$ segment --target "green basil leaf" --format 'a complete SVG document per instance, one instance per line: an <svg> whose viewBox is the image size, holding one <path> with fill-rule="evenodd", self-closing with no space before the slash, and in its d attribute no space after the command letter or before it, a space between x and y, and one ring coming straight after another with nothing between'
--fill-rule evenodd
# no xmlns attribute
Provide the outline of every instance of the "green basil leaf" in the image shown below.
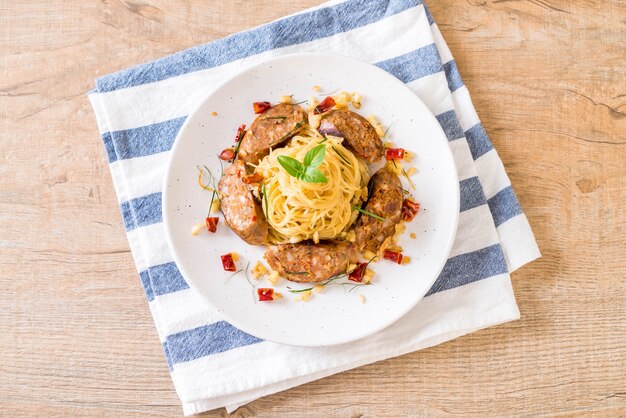
<svg viewBox="0 0 626 418"><path fill-rule="evenodd" d="M300 162L293 158L287 156L279 155L277 159L279 163L287 173L293 176L298 178L304 171L304 167Z"/></svg>
<svg viewBox="0 0 626 418"><path fill-rule="evenodd" d="M307 167L317 168L324 160L326 153L326 149L325 145L321 144L316 146L307 152L304 158L304 166Z"/></svg>
<svg viewBox="0 0 626 418"><path fill-rule="evenodd" d="M329 181L328 180L320 170L314 167L307 167L305 174L302 180L311 183L326 183Z"/></svg>

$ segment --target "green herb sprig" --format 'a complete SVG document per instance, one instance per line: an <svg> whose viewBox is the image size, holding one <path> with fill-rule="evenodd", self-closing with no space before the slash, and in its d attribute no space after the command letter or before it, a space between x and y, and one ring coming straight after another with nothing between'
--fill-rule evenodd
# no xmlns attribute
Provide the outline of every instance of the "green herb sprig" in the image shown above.
<svg viewBox="0 0 626 418"><path fill-rule="evenodd" d="M325 145L321 144L316 146L307 152L302 163L292 157L281 155L277 158L279 163L287 173L299 180L311 183L327 183L328 179L324 175L318 168L324 160L326 155L326 149Z"/></svg>
<svg viewBox="0 0 626 418"><path fill-rule="evenodd" d="M369 216L376 219L381 221L385 221L386 220L385 218L368 211L361 208L357 206L353 206L353 210L355 210L361 213Z"/></svg>

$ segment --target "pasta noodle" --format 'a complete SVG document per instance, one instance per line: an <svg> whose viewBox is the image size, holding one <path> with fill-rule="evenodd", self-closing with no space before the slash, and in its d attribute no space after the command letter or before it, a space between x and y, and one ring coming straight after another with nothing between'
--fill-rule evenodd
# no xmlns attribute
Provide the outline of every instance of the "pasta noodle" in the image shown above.
<svg viewBox="0 0 626 418"><path fill-rule="evenodd" d="M342 146L342 138L329 136L325 137L307 125L287 146L273 150L259 162L256 171L263 175L265 191L261 205L270 225L270 241L274 243L294 243L312 238L316 243L321 239L343 238L358 215L353 209L353 205L359 205L367 196L367 184L369 177L367 166L349 150ZM306 152L321 143L326 144L326 157L318 169L328 178L328 183L311 183L297 179L289 174L282 168L277 159L278 155L284 155L303 161Z"/></svg>

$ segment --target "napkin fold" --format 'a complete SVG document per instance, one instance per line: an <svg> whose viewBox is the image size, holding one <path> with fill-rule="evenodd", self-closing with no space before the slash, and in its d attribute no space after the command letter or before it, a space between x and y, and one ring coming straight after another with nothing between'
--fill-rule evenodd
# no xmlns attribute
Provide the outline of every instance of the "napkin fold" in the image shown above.
<svg viewBox="0 0 626 418"><path fill-rule="evenodd" d="M479 119L450 52L426 6L419 0L351 0L331 2L229 37L97 79L95 88L89 94L107 155L128 238L177 393L187 415L224 406L230 411L257 398L355 367L442 343L470 332L520 318L508 273L540 256L535 239L500 160ZM263 341L234 328L190 289L175 265L167 245L161 214L161 191L170 148L185 118L211 90L235 73L274 56L301 51L331 52L373 63L399 78L426 103L445 131L458 169L461 194L460 220L454 246L445 267L426 297L407 315L388 328L359 342L329 347L294 347Z"/></svg>

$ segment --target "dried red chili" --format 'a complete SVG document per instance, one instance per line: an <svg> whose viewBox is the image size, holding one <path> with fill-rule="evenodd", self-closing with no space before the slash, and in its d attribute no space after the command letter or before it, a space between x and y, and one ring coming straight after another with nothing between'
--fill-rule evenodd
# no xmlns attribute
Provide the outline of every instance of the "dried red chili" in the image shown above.
<svg viewBox="0 0 626 418"><path fill-rule="evenodd" d="M235 151L231 148L226 148L220 153L219 158L225 161L229 161L235 158Z"/></svg>
<svg viewBox="0 0 626 418"><path fill-rule="evenodd" d="M259 183L263 178L262 174L261 173L255 172L255 173L241 177L241 181L246 184L252 184Z"/></svg>
<svg viewBox="0 0 626 418"><path fill-rule="evenodd" d="M246 129L246 124L242 124L238 129L235 138L235 142L238 142L242 140L246 132L245 127Z"/></svg>
<svg viewBox="0 0 626 418"><path fill-rule="evenodd" d="M420 208L420 204L412 200L404 199L402 207L402 219L405 221L412 221L415 216L418 212Z"/></svg>
<svg viewBox="0 0 626 418"><path fill-rule="evenodd" d="M236 266L231 253L224 255L221 256L221 259L223 267L225 271L236 271Z"/></svg>
<svg viewBox="0 0 626 418"><path fill-rule="evenodd" d="M273 301L274 289L270 288L259 288L258 287L257 292L259 299L259 301Z"/></svg>
<svg viewBox="0 0 626 418"><path fill-rule="evenodd" d="M218 217L207 217L205 220L206 225L209 232L215 233L217 229L217 226L219 219Z"/></svg>
<svg viewBox="0 0 626 418"><path fill-rule="evenodd" d="M362 263L358 263L357 267L349 274L348 279L352 281L358 282L362 282L363 280L363 276L366 270L368 263L364 262L360 262Z"/></svg>
<svg viewBox="0 0 626 418"><path fill-rule="evenodd" d="M383 253L383 258L394 262L401 265L403 257L402 253L394 251L389 250L385 250Z"/></svg>
<svg viewBox="0 0 626 418"><path fill-rule="evenodd" d="M334 106L335 106L335 102L333 98L331 96L327 96L324 100L317 105L314 110L314 114L316 115L327 112L329 110Z"/></svg>
<svg viewBox="0 0 626 418"><path fill-rule="evenodd" d="M405 150L406 149L400 148L387 148L385 151L385 158L388 160L401 160L404 158Z"/></svg>
<svg viewBox="0 0 626 418"><path fill-rule="evenodd" d="M262 102L254 102L253 105L253 109L255 114L259 114L263 113L268 110L271 106L270 102L264 101Z"/></svg>

